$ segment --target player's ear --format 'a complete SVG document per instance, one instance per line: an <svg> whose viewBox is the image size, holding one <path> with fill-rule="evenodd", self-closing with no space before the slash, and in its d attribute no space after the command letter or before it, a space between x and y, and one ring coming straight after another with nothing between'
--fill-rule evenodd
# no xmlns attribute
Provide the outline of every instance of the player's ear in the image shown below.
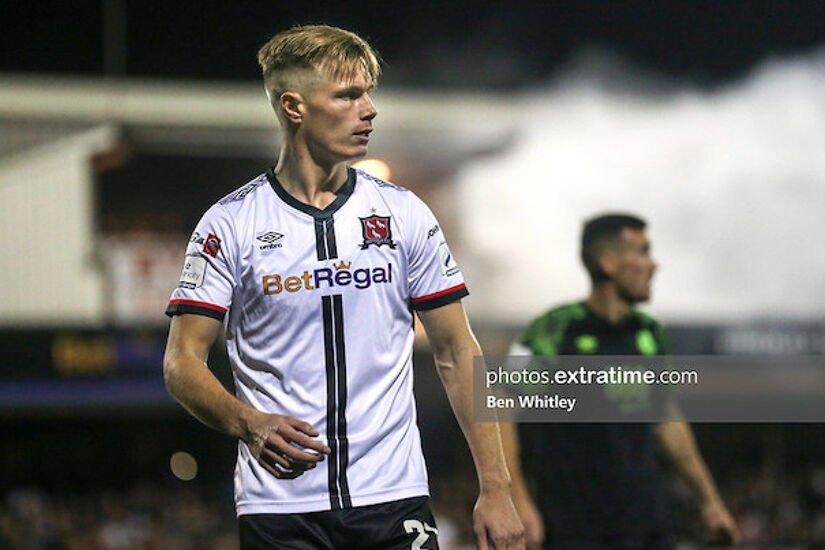
<svg viewBox="0 0 825 550"><path fill-rule="evenodd" d="M611 248L605 248L599 255L597 261L599 267L604 274L611 278L616 274L618 267L618 254Z"/></svg>
<svg viewBox="0 0 825 550"><path fill-rule="evenodd" d="M283 113L286 119L291 122L297 124L302 121L303 111L303 99L299 93L288 91L281 93L280 100L280 105Z"/></svg>

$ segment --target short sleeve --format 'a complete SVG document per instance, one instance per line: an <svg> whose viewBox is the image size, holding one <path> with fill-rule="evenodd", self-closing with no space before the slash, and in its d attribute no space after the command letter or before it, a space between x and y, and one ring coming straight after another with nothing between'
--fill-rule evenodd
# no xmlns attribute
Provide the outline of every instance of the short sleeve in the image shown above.
<svg viewBox="0 0 825 550"><path fill-rule="evenodd" d="M515 337L510 350L510 355L522 355L553 356L558 355L558 349L567 326L566 322L560 321L556 309L551 311L535 319Z"/></svg>
<svg viewBox="0 0 825 550"><path fill-rule="evenodd" d="M231 304L232 297L235 286L234 253L236 249L232 221L227 211L221 205L214 205L203 216L189 240L180 279L167 307L166 314L170 316L189 313L203 315L222 321Z"/></svg>
<svg viewBox="0 0 825 550"><path fill-rule="evenodd" d="M408 276L412 307L419 311L434 309L461 299L469 294L459 268L447 244L442 231L435 217L423 201L413 195L410 214L410 251Z"/></svg>

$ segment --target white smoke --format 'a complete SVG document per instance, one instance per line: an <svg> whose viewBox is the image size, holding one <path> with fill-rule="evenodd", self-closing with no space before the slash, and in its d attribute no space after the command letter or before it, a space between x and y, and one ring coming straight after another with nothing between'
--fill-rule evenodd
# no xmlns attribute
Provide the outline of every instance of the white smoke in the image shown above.
<svg viewBox="0 0 825 550"><path fill-rule="evenodd" d="M648 220L654 255L660 265L649 310L671 320L739 320L757 317L825 318L825 71L825 51L803 58L767 62L744 80L712 92L670 85L657 90L628 90L628 80L614 87L578 68L545 90L534 92L524 103L517 141L503 153L467 165L457 177L457 193L461 206L462 267L477 298L469 301L472 314L502 321L520 322L554 304L584 296L588 287L585 273L578 260L578 240L582 221L599 212L622 210L638 213Z"/></svg>

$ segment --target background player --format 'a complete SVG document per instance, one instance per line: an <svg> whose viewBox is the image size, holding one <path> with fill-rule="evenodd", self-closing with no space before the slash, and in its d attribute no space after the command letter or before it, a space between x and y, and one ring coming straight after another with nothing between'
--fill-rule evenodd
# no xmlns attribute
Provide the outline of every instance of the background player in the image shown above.
<svg viewBox="0 0 825 550"><path fill-rule="evenodd" d="M377 82L380 64L368 44L353 33L327 26L305 26L285 31L272 38L259 52L266 92L282 126L283 140L277 166L224 198L208 210L192 235L181 280L167 311L172 318L164 368L168 389L183 406L204 423L239 439L234 489L242 548L410 548L437 548L412 393L412 309L416 309L432 345L439 372L474 458L481 486L473 519L479 547L486 548L488 539L499 549L523 547L521 526L510 499L509 480L496 425L472 423L472 358L481 352L468 324L460 299L468 294L465 285L428 208L408 191L348 167L347 162L365 155L377 112L369 94ZM227 393L209 370L205 360L224 319L237 396Z"/></svg>
<svg viewBox="0 0 825 550"><path fill-rule="evenodd" d="M700 496L703 519L714 539L736 543L740 535L698 450L690 426L682 422L664 422L657 425L622 423L596 424L551 423L519 425L520 445L513 424L502 424L502 435L513 482L513 498L526 529L527 544L536 548L544 537L546 548L674 548L675 544L657 453L657 445ZM554 308L531 322L517 337L511 353L542 355L571 354L652 355L669 353L663 329L653 318L634 309L633 305L650 300L652 276L656 268L642 219L631 215L613 214L593 218L584 225L581 246L582 259L592 281L591 292L585 301ZM535 483L538 511L529 494L520 465L521 458Z"/></svg>

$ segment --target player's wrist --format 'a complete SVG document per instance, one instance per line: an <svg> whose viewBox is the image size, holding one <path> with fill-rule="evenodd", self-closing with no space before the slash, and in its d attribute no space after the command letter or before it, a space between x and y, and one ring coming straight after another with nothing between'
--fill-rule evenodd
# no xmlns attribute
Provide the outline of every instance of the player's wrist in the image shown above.
<svg viewBox="0 0 825 550"><path fill-rule="evenodd" d="M239 439L250 445L257 445L261 436L261 429L262 423L260 418L262 413L250 407L242 407L238 414L237 433L231 435Z"/></svg>
<svg viewBox="0 0 825 550"><path fill-rule="evenodd" d="M504 477L497 476L493 477L482 477L480 480L480 495L491 495L498 496L502 494L511 495L511 489L512 485L509 477Z"/></svg>
<svg viewBox="0 0 825 550"><path fill-rule="evenodd" d="M701 481L697 487L701 502L704 504L721 504L722 500L721 496L713 481L709 478Z"/></svg>
<svg viewBox="0 0 825 550"><path fill-rule="evenodd" d="M531 502L532 499L526 487L523 483L519 483L513 482L510 488L511 496L514 503L522 503Z"/></svg>
<svg viewBox="0 0 825 550"><path fill-rule="evenodd" d="M724 503L721 498L718 494L708 494L702 496L701 503L701 507L705 510L712 510L725 507Z"/></svg>

